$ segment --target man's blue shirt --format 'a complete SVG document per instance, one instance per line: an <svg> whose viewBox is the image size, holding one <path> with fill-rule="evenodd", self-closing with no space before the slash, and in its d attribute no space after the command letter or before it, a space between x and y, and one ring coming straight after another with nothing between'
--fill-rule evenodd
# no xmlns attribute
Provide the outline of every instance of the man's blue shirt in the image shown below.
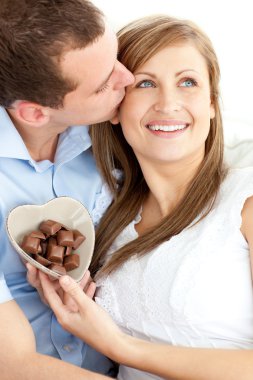
<svg viewBox="0 0 253 380"><path fill-rule="evenodd" d="M82 202L92 212L97 195L101 192L102 183L92 156L90 139L87 126L76 126L68 128L65 132L60 135L54 163L47 160L36 162L32 159L21 137L12 122L6 110L0 107L0 243L0 303L10 300L12 296L23 310L31 324L35 334L38 352L56 357L80 366L103 371L103 357L99 358L99 365L95 368L86 363L86 345L80 340L63 330L48 307L42 303L36 290L29 285L26 279L26 268L11 245L6 232L6 219L10 210L17 206L25 204L42 204L53 198L60 196L70 196Z"/></svg>

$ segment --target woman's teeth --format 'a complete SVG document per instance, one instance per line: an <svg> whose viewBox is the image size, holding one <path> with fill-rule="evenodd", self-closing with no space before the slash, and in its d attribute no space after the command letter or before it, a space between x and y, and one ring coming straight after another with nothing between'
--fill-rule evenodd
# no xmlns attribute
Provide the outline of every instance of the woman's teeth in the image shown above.
<svg viewBox="0 0 253 380"><path fill-rule="evenodd" d="M147 128L154 131L159 131L171 132L179 130L181 130L187 127L187 125L185 124L183 125L168 125L170 126L164 125L147 125Z"/></svg>

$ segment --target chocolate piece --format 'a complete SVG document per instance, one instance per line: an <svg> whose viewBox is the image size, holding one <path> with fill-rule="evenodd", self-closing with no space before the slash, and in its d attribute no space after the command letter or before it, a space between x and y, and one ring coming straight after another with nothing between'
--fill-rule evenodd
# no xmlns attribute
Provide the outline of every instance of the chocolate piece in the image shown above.
<svg viewBox="0 0 253 380"><path fill-rule="evenodd" d="M52 262L41 256L37 254L35 256L34 254L34 259L41 264L47 267L48 266L51 264L52 264Z"/></svg>
<svg viewBox="0 0 253 380"><path fill-rule="evenodd" d="M40 243L42 249L41 254L43 256L47 255L46 254L48 243L45 241L41 241L41 245Z"/></svg>
<svg viewBox="0 0 253 380"><path fill-rule="evenodd" d="M77 230L72 230L53 220L48 220L41 222L39 230L34 230L28 235L24 236L21 248L38 262L48 268L61 274L65 274L66 272L78 268L80 264L80 256L72 253L72 249L77 249L85 239L85 236Z"/></svg>
<svg viewBox="0 0 253 380"><path fill-rule="evenodd" d="M56 238L52 237L51 236L48 240L48 246L54 245L55 247L57 244Z"/></svg>
<svg viewBox="0 0 253 380"><path fill-rule="evenodd" d="M31 237L28 235L26 235L23 239L21 246L21 247L25 252L30 254L34 254L38 253L40 244L40 239L39 239L35 237Z"/></svg>
<svg viewBox="0 0 253 380"><path fill-rule="evenodd" d="M58 245L63 246L65 246L72 247L74 243L73 231L69 230L59 230L57 234L57 239Z"/></svg>
<svg viewBox="0 0 253 380"><path fill-rule="evenodd" d="M55 272L61 275L65 275L66 274L66 270L63 266L55 264L50 264L52 265L49 265L48 269L50 269Z"/></svg>
<svg viewBox="0 0 253 380"><path fill-rule="evenodd" d="M79 233L81 232L77 230L73 230L74 240L73 248L74 250L78 248L86 238L83 234Z"/></svg>
<svg viewBox="0 0 253 380"><path fill-rule="evenodd" d="M69 256L72 252L72 247L66 247L65 252L65 256Z"/></svg>
<svg viewBox="0 0 253 380"><path fill-rule="evenodd" d="M34 231L32 231L29 235L29 236L38 238L43 240L47 238L46 237L43 232L42 232L38 230Z"/></svg>
<svg viewBox="0 0 253 380"><path fill-rule="evenodd" d="M62 264L64 255L64 247L63 247L56 245L48 245L47 254L46 258L52 262L54 263L61 264Z"/></svg>
<svg viewBox="0 0 253 380"><path fill-rule="evenodd" d="M48 221L44 221L40 224L39 229L43 232L50 235L53 235L61 229L61 224L55 221L51 220L46 220Z"/></svg>
<svg viewBox="0 0 253 380"><path fill-rule="evenodd" d="M72 270L78 268L80 264L80 258L78 254L72 254L72 255L65 257L64 260L63 264L67 272Z"/></svg>

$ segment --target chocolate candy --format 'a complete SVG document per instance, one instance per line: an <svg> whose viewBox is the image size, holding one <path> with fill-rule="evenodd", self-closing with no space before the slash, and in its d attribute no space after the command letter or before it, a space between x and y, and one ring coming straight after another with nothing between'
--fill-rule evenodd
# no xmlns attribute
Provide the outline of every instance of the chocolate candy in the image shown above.
<svg viewBox="0 0 253 380"><path fill-rule="evenodd" d="M73 247L74 243L74 238L73 231L69 230L60 230L57 234L57 239L58 245L63 246L69 247Z"/></svg>
<svg viewBox="0 0 253 380"><path fill-rule="evenodd" d="M67 272L75 269L79 267L80 263L80 259L79 255L75 254L71 254L73 255L66 256L64 259L64 260L63 264Z"/></svg>
<svg viewBox="0 0 253 380"><path fill-rule="evenodd" d="M78 248L86 238L85 237L85 236L81 234L78 230L73 230L74 240L73 248L74 250Z"/></svg>
<svg viewBox="0 0 253 380"><path fill-rule="evenodd" d="M40 254L35 254L37 255L34 255L34 259L41 264L45 266L49 266L51 263L51 262L42 256L38 255Z"/></svg>
<svg viewBox="0 0 253 380"><path fill-rule="evenodd" d="M45 241L41 241L40 245L42 250L41 253L42 256L45 256L46 255L48 243Z"/></svg>
<svg viewBox="0 0 253 380"><path fill-rule="evenodd" d="M72 247L66 247L65 252L65 256L67 256L71 255L72 251Z"/></svg>
<svg viewBox="0 0 253 380"><path fill-rule="evenodd" d="M56 264L50 264L48 268L56 272L61 275L65 275L66 274L66 270L63 266Z"/></svg>
<svg viewBox="0 0 253 380"><path fill-rule="evenodd" d="M52 246L50 245L56 246L57 244L57 242L55 238L53 237L49 237L48 242L48 246Z"/></svg>
<svg viewBox="0 0 253 380"><path fill-rule="evenodd" d="M23 239L21 246L21 247L26 253L31 254L35 254L39 252L40 240L39 238L28 236L30 235L26 235Z"/></svg>
<svg viewBox="0 0 253 380"><path fill-rule="evenodd" d="M50 244L52 245L48 245L48 249L47 251L46 258L50 261L54 263L62 264L63 263L64 251L65 251L64 247L57 245L56 245Z"/></svg>
<svg viewBox="0 0 253 380"><path fill-rule="evenodd" d="M86 238L77 230L72 230L58 222L51 220L46 220L41 223L38 230L33 231L24 237L21 246L24 251L32 256L36 261L54 271L62 275L69 271L73 270L79 267L80 263L80 259L79 255L72 252L74 250L78 248Z"/></svg>
<svg viewBox="0 0 253 380"><path fill-rule="evenodd" d="M55 221L51 220L47 220L42 222L39 227L40 231L41 231L49 235L53 235L61 229L61 224Z"/></svg>
<svg viewBox="0 0 253 380"><path fill-rule="evenodd" d="M44 240L42 239L46 239L46 237L44 233L38 230L36 231L32 231L29 235L29 236L38 238Z"/></svg>

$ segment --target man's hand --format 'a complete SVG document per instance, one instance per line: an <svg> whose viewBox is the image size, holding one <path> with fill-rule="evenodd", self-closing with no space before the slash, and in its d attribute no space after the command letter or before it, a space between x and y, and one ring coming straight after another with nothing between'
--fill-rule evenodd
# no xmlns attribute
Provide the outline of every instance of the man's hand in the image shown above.
<svg viewBox="0 0 253 380"><path fill-rule="evenodd" d="M40 271L29 263L26 264L27 270L27 280L38 292L42 301L48 305L48 303L44 295L43 289L41 284ZM49 281L51 282L51 285L60 298L63 300L64 304L68 305L73 311L76 310L76 305L72 297L69 297L67 293L64 293L59 283L59 281L54 279L47 276ZM96 289L96 285L90 276L90 271L89 273L88 269L79 284L80 289L86 293L88 297L93 298Z"/></svg>
<svg viewBox="0 0 253 380"><path fill-rule="evenodd" d="M27 280L32 287L36 288L36 289L39 294L42 301L43 302L46 304L48 304L44 296L43 291L40 280L39 275L39 270L35 267L29 263L26 263L27 273ZM59 281L55 280L52 279L52 283L56 291L58 291L60 288Z"/></svg>

